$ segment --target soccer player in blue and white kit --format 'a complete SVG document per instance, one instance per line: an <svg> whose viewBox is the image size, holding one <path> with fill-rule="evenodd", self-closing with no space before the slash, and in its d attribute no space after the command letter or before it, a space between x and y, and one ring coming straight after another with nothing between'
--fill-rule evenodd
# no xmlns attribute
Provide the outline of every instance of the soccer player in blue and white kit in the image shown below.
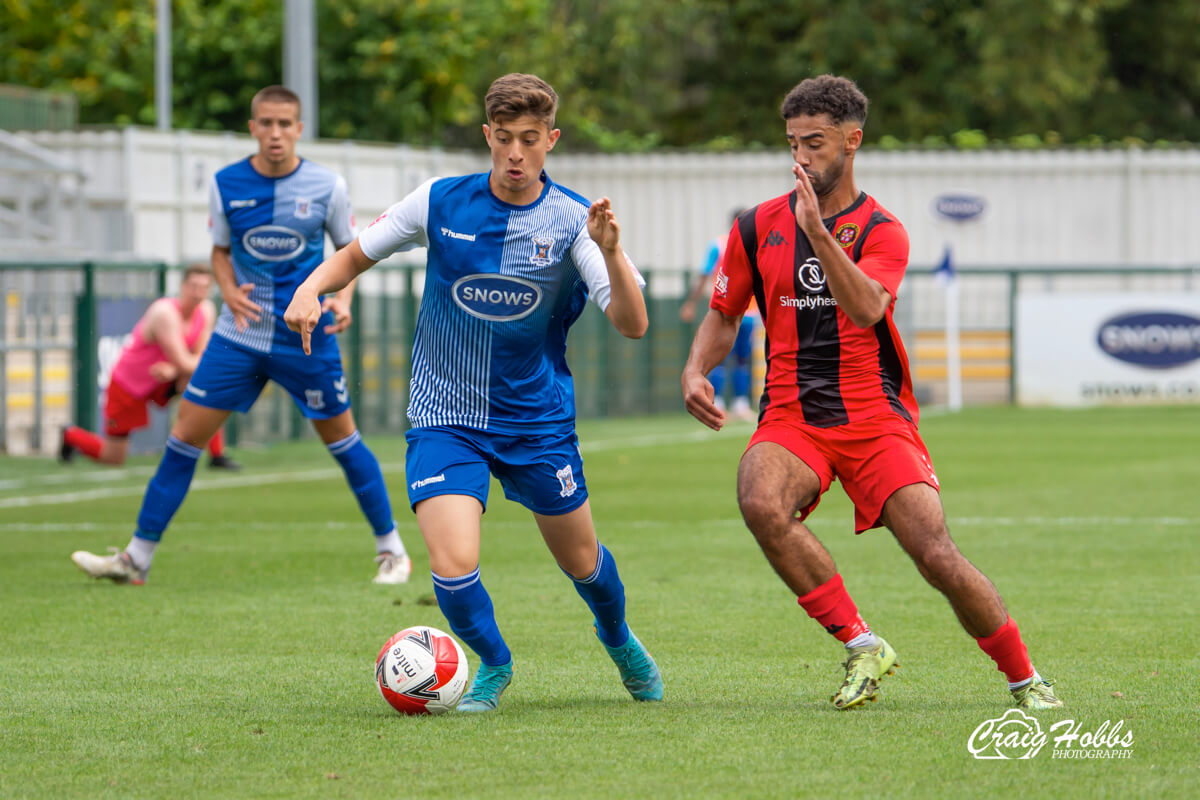
<svg viewBox="0 0 1200 800"><path fill-rule="evenodd" d="M78 550L71 559L92 577L143 584L164 529L186 496L202 448L233 411L248 412L270 378L289 393L341 466L376 539L377 583L404 583L412 566L398 533L380 466L356 429L335 334L349 326L352 286L320 303L321 326L303 341L284 324L280 313L298 286L324 258L326 232L338 248L354 239L355 229L345 181L340 175L296 155L296 143L302 131L299 97L283 86L270 86L259 91L252 100L249 130L259 143L258 153L219 170L210 185L210 222L213 270L225 301L207 347L186 388L161 462L147 489L133 538L125 550L105 557Z"/></svg>
<svg viewBox="0 0 1200 800"><path fill-rule="evenodd" d="M506 496L531 510L549 550L594 614L596 634L617 666L624 686L636 700L662 700L662 682L657 665L626 623L624 590L612 554L596 539L576 433L573 382L564 359L567 330L592 299L622 335L639 339L648 327L642 279L619 245L619 228L607 198L592 204L549 180L542 167L561 132L553 127L558 95L535 75L509 74L494 81L487 94L484 135L493 156L491 172L428 181L396 204L300 285L284 319L306 339L319 326L320 294L346 285L373 264L399 250L428 247L427 270L414 341L406 468L410 500L429 551L436 600L454 632L480 657L481 665L457 710L475 712L493 711L513 675L513 657L499 630L479 569L481 519L488 498L489 472L498 478Z"/></svg>

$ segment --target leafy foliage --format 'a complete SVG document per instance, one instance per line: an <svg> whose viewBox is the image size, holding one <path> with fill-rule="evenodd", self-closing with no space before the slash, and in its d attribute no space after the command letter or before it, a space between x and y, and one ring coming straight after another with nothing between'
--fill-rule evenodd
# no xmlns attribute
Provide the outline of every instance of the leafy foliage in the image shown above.
<svg viewBox="0 0 1200 800"><path fill-rule="evenodd" d="M560 91L564 146L629 151L665 146L728 149L780 145L779 101L802 77L831 71L854 78L872 100L868 144L974 147L1003 142L1016 146L1167 140L1200 140L1200 48L1194 47L1200 5L1169 0L1058 0L1033 5L1019 0L847 0L834 6L817 0L500 0L486 4L449 0L323 0L317 3L320 135L457 146L477 143L483 94L494 76L515 70L543 74ZM154 123L154 3L129 0L0 0L0 81L75 93L83 123ZM174 126L243 130L251 95L263 85L280 82L283 0L173 0Z"/></svg>

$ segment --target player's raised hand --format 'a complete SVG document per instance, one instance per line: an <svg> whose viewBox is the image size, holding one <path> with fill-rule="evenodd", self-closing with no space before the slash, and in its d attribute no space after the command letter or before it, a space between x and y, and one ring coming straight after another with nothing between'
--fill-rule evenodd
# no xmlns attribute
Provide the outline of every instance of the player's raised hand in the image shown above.
<svg viewBox="0 0 1200 800"><path fill-rule="evenodd" d="M689 413L705 425L716 431L720 431L726 420L726 415L714 402L714 388L710 381L699 371L691 369L685 369L681 379L682 389L686 408Z"/></svg>
<svg viewBox="0 0 1200 800"><path fill-rule="evenodd" d="M792 171L796 178L795 189L797 200L795 207L795 216L799 227L809 236L817 235L825 228L820 212L819 201L808 175L799 164L793 164Z"/></svg>
<svg viewBox="0 0 1200 800"><path fill-rule="evenodd" d="M619 244L620 228L614 212L611 209L611 203L608 197L604 197L592 204L589 209L587 224L588 232L591 237L601 249L611 251L616 249Z"/></svg>
<svg viewBox="0 0 1200 800"><path fill-rule="evenodd" d="M327 334L334 334L339 333L349 327L353 320L352 316L351 305L335 295L328 295L321 304L322 311L332 311L334 318L334 322L324 327L323 331Z"/></svg>
<svg viewBox="0 0 1200 800"><path fill-rule="evenodd" d="M240 331L244 331L249 327L249 322L260 322L262 307L250 299L250 294L256 285L248 283L237 286L234 291L222 294L223 303L230 308L234 318L236 327Z"/></svg>
<svg viewBox="0 0 1200 800"><path fill-rule="evenodd" d="M322 305L316 293L306 288L302 285L295 293L284 314L284 320L289 329L300 334L303 350L306 355L311 354L311 335L319 321L323 312Z"/></svg>

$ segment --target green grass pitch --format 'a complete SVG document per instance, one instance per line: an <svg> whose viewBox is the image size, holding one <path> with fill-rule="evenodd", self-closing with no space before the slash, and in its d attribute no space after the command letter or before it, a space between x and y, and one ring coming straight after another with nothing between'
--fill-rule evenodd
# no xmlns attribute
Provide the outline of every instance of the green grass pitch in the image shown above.
<svg viewBox="0 0 1200 800"><path fill-rule="evenodd" d="M751 428L742 423L715 435L685 416L582 423L580 431L597 530L616 557L627 590L629 622L658 660L667 684L661 705L631 702L594 635L586 608L549 557L527 512L505 500L496 484L484 523L482 573L516 661L515 679L496 714L401 718L382 701L372 681L375 654L391 632L416 623L448 627L434 604L425 551L405 501L402 439L367 437L384 465L402 533L417 565L410 585L375 587L370 536L336 465L315 440L237 452L247 467L238 477L204 471L164 539L146 587L122 587L88 579L68 561L70 551L126 544L153 461L139 458L120 471L26 459L0 460L0 797L345 797L478 798L1113 797L1185 796L1200 787L1200 688L1200 408L1074 410L971 409L954 416L928 416L921 425L941 479L952 535L1002 592L1042 674L1055 679L1067 709L1041 718L1042 726L1073 718L1087 731L1117 720L1135 737L1130 758L1079 761L1052 758L1052 742L1033 760L976 760L965 746L972 731L1011 705L1002 677L884 530L853 536L849 503L836 485L809 522L833 554L864 616L900 653L901 670L882 684L879 702L841 713L828 703L841 678L839 645L808 618L767 565L740 519L734 497L735 468Z"/></svg>

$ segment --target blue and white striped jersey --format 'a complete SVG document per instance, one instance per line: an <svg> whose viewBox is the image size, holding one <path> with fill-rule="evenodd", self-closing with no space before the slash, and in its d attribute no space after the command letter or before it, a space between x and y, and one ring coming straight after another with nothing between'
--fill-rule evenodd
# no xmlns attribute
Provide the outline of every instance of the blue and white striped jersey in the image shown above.
<svg viewBox="0 0 1200 800"><path fill-rule="evenodd" d="M573 381L565 360L567 330L582 312L589 297L604 311L610 302L610 284L602 253L587 232L588 201L542 176L544 186L538 201L523 207L502 202L489 188L487 172L460 177L431 179L397 203L361 233L358 240L366 256L376 262L397 251L428 246L426 278L416 325L408 418L413 427L452 425L512 434L533 435L571 429L575 415ZM646 283L634 268L639 287Z"/></svg>
<svg viewBox="0 0 1200 800"><path fill-rule="evenodd" d="M210 185L210 232L214 245L230 248L237 284L255 284L249 298L264 308L259 323L251 322L247 330L238 331L229 308L223 306L213 332L255 351L303 355L300 336L288 329L282 317L297 287L324 259L326 230L338 249L354 239L355 229L346 184L341 175L305 159L292 173L281 177L264 176L253 168L248 157L216 172ZM324 333L323 326L332 322L332 314L327 312L312 334L313 353L337 347L335 337Z"/></svg>

